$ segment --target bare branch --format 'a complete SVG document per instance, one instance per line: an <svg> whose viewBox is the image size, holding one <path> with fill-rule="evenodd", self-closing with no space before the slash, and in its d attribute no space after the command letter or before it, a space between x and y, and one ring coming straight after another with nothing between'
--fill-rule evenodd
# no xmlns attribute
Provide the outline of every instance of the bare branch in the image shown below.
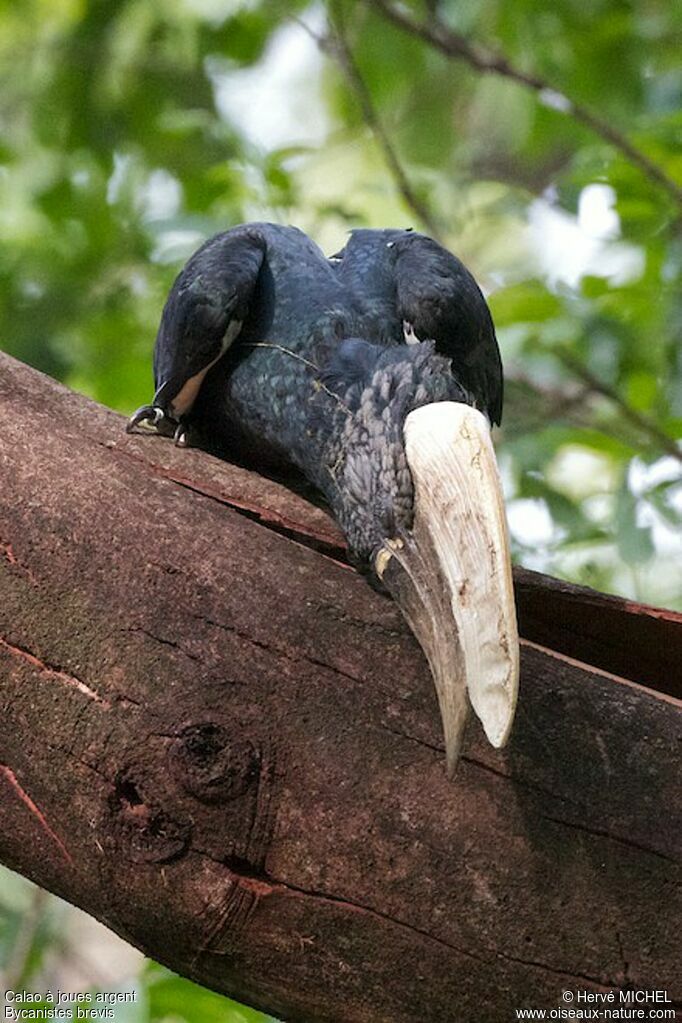
<svg viewBox="0 0 682 1023"><path fill-rule="evenodd" d="M570 353L566 351L559 351L558 357L562 364L575 376L582 380L592 392L597 393L605 397L617 406L624 418L633 424L638 430L649 438L655 446L659 448L678 461L682 463L682 451L674 439L667 434L650 418L631 406L615 389L598 378L581 362Z"/></svg>
<svg viewBox="0 0 682 1023"><path fill-rule="evenodd" d="M682 188L657 164L608 122L540 76L528 73L515 66L503 55L481 47L455 31L434 16L428 21L416 21L388 0L375 0L375 5L394 24L426 42L450 59L463 61L479 72L495 74L513 81L533 91L541 103L569 116L595 133L620 152L647 177L665 190L678 206L682 206Z"/></svg>
<svg viewBox="0 0 682 1023"><path fill-rule="evenodd" d="M364 120L382 151L386 163L394 179L397 188L405 203L425 227L434 239L442 240L443 232L433 212L428 205L416 192L404 168L374 104L370 91L358 66L350 47L342 14L338 5L330 6L329 13L330 35L324 37L317 34L301 19L295 18L298 24L314 38L321 50L336 60L356 98Z"/></svg>
<svg viewBox="0 0 682 1023"><path fill-rule="evenodd" d="M586 427L603 430L590 400L598 397L607 398L622 414L617 422L609 423L608 429L611 436L629 446L633 443L632 434L624 424L629 423L655 447L678 461L682 461L682 452L673 438L668 435L650 418L634 409L617 391L600 380L569 352L560 352L557 357L577 382L566 380L567 387L556 389L543 386L513 365L505 376L505 419L503 429L506 439L540 430L547 424L562 420L576 427Z"/></svg>

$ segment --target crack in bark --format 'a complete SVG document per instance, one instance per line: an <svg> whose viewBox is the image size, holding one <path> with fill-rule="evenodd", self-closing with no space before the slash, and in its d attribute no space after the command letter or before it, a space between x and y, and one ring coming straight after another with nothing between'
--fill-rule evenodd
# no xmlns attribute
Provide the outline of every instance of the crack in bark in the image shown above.
<svg viewBox="0 0 682 1023"><path fill-rule="evenodd" d="M305 605L326 614L333 619L344 624L349 624L363 632L369 631L374 635L378 634L393 640L403 635L413 635L405 626L404 630L387 627L376 621L366 621L348 614L334 604L318 603L311 600L306 600ZM391 601L390 597L385 593L378 594L386 600Z"/></svg>
<svg viewBox="0 0 682 1023"><path fill-rule="evenodd" d="M263 526L269 530L332 561L344 568L351 569L345 558L345 549L319 536L303 531L297 524L266 509L252 507L199 487L188 480L170 474L165 477L179 486L207 499L216 502L242 516Z"/></svg>
<svg viewBox="0 0 682 1023"><path fill-rule="evenodd" d="M234 626L219 622L204 615L196 612L190 612L192 617L210 626L225 631L250 644L257 648L280 657L293 664L298 664L302 662L326 669L356 684L364 685L365 681L363 678L353 675L334 665L320 659L312 657L301 652L294 656L281 647L265 643L256 639Z"/></svg>
<svg viewBox="0 0 682 1023"><path fill-rule="evenodd" d="M495 953L491 953L491 959L486 959L411 924L397 919L389 914L350 899L313 889L309 889L273 877L265 872L240 873L231 868L223 859L214 856L209 852L193 846L192 851L221 865L228 874L230 880L241 889L251 893L256 900L275 894L293 897L306 897L336 905L353 912L367 914L397 927L405 929L480 963L489 965ZM213 950L210 954L221 954ZM216 936L212 927L213 937ZM207 947L201 951L208 951Z"/></svg>
<svg viewBox="0 0 682 1023"><path fill-rule="evenodd" d="M540 814L541 819L630 847L657 857L678 866L679 861L665 853L633 840L598 829L593 828L563 819ZM579 810L583 809L576 802L527 781L506 773L463 753L460 758L464 762L493 775L518 787L547 797L554 802L558 800ZM383 730L411 742L424 747L440 755L444 754L444 747L429 743L426 741L382 724L378 726Z"/></svg>
<svg viewBox="0 0 682 1023"><path fill-rule="evenodd" d="M62 840L54 831L43 813L35 802L20 784L14 772L8 765L0 764L0 771L5 777L17 796L38 821L41 827L60 851L63 857L70 866L74 866L74 860Z"/></svg>
<svg viewBox="0 0 682 1023"><path fill-rule="evenodd" d="M614 980L604 983L603 979L557 967L535 960L528 960L513 956L501 950L493 948L483 948L488 958L472 951L380 910L341 896L303 887L290 882L275 878L265 872L249 874L239 873L226 864L225 860L212 856L209 852L192 847L194 852L220 864L227 871L230 880L242 890L251 893L256 901L274 894L296 897L306 897L340 906L352 912L363 913L409 931L465 957L488 966L497 958L520 965L533 967L574 981L585 982L600 988L618 986ZM210 940L214 940L219 929L211 928ZM228 954L215 950L210 950L213 955ZM209 951L208 944L199 954Z"/></svg>
<svg viewBox="0 0 682 1023"><path fill-rule="evenodd" d="M39 671L41 675L46 675L59 681L78 691L89 699L106 709L111 709L111 703L106 698L102 697L83 681L55 666L43 661L24 647L12 644L0 636L0 648L5 650L11 655L29 664Z"/></svg>
<svg viewBox="0 0 682 1023"><path fill-rule="evenodd" d="M540 814L541 819L596 837L601 837L659 858L676 866L680 866L680 861L658 850L652 848L642 843L595 828L589 827L585 825Z"/></svg>
<svg viewBox="0 0 682 1023"><path fill-rule="evenodd" d="M474 960L488 966L491 960L480 956L473 952L463 948L405 921L396 918L385 912L347 898L326 893L313 889L307 889L290 883L275 880L275 884L281 887L289 893L332 903L348 909L352 912L363 913L380 919L399 928L403 928L453 951L463 956Z"/></svg>
<svg viewBox="0 0 682 1023"><path fill-rule="evenodd" d="M190 653L176 641L164 638L141 626L131 626L119 629L119 631L125 633L140 633L164 646L168 646L182 654L192 661L203 663L202 658L194 654Z"/></svg>
<svg viewBox="0 0 682 1023"><path fill-rule="evenodd" d="M80 757L74 752L73 748L64 746L46 741L45 745L52 751L63 754L76 763L86 768L95 774L104 782L109 785L113 785L113 779L103 772L99 767Z"/></svg>
<svg viewBox="0 0 682 1023"><path fill-rule="evenodd" d="M553 966L536 960L526 959L510 955L500 950L495 950L495 955L503 960L522 965L541 969L555 975L569 978L573 982L585 982L598 988L605 990L620 986L616 982L607 979L605 983L603 979Z"/></svg>
<svg viewBox="0 0 682 1023"><path fill-rule="evenodd" d="M337 542L320 534L302 528L301 523L288 518L272 509L245 503L232 496L225 495L216 489L198 483L137 455L130 451L116 448L113 452L131 459L147 467L155 476L173 483L182 488L221 505L250 520L255 521L271 531L324 556L345 568L352 567L348 564L346 550L341 541ZM98 440L98 445L113 451L110 446Z"/></svg>
<svg viewBox="0 0 682 1023"><path fill-rule="evenodd" d="M405 740L428 749L442 757L445 751L443 745L432 744L422 739L410 735L399 730L390 728L388 725L381 723L379 726L380 729Z"/></svg>
<svg viewBox="0 0 682 1023"><path fill-rule="evenodd" d="M515 786L547 797L554 801L559 799L579 810L583 810L576 802L533 783L499 770L492 766L465 754L460 754L460 760L474 767L491 774ZM381 723L380 728L385 731L428 749L443 756L445 752L445 745L432 744L423 739L408 734Z"/></svg>
<svg viewBox="0 0 682 1023"><path fill-rule="evenodd" d="M14 551L12 544L8 541L0 540L0 551L7 561L25 575L33 585L38 585L38 581L30 568L21 564Z"/></svg>
<svg viewBox="0 0 682 1023"><path fill-rule="evenodd" d="M491 765L466 755L462 755L460 759L470 764L505 781L509 782L518 788L549 798L553 802L560 800L580 812L584 812L584 807L575 801L534 783L499 770Z"/></svg>
<svg viewBox="0 0 682 1023"><path fill-rule="evenodd" d="M123 707L127 707L129 706L137 708L143 706L143 702L132 697L121 694L115 694L113 698L116 703ZM154 715L154 711L148 707L146 708L149 713Z"/></svg>

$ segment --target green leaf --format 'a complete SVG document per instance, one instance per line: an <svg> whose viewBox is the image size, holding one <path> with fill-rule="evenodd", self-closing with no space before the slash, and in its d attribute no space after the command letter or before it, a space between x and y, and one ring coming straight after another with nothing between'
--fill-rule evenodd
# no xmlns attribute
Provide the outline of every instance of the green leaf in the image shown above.
<svg viewBox="0 0 682 1023"><path fill-rule="evenodd" d="M542 323L560 315L562 308L559 299L538 281L527 281L508 287L496 292L490 296L489 302L495 323L500 327L521 323Z"/></svg>
<svg viewBox="0 0 682 1023"><path fill-rule="evenodd" d="M150 964L147 969L147 996L149 1008L149 1023L161 1023L171 1017L190 1023L268 1023L271 1018L255 1010L240 1005L232 1000L175 975L156 964Z"/></svg>
<svg viewBox="0 0 682 1023"><path fill-rule="evenodd" d="M658 383L655 377L641 369L630 374L627 381L627 400L632 407L642 411L650 409L655 402L658 392Z"/></svg>

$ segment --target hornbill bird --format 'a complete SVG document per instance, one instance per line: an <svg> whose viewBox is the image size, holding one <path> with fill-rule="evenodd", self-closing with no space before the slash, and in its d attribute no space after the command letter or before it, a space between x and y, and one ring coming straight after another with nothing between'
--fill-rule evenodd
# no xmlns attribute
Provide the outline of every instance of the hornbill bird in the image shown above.
<svg viewBox="0 0 682 1023"><path fill-rule="evenodd" d="M448 771L454 772L470 701L494 747L505 744L517 702L518 646L504 508L490 435L490 425L501 421L502 367L491 315L474 278L459 260L432 239L410 230L354 230L343 250L329 259L301 230L262 222L237 226L208 240L189 260L172 287L162 315L154 353L155 397L132 416L128 429L141 425L185 443L196 432L213 451L261 465L296 467L322 493L345 534L352 561L397 601L428 659L437 690L444 730Z"/></svg>

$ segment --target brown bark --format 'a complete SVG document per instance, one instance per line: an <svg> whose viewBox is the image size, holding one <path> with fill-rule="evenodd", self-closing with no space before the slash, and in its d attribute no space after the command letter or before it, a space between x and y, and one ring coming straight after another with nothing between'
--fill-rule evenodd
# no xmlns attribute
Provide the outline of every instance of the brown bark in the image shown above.
<svg viewBox="0 0 682 1023"><path fill-rule="evenodd" d="M679 757L682 717L680 703L541 647L542 622L524 647L519 713L510 746L496 753L472 725L455 782L446 780L438 714L428 670L396 607L342 564L343 546L326 516L276 483L157 438L125 436L121 418L0 355L0 860L92 913L147 953L194 979L289 1020L361 1023L488 1022L512 1019L514 1006L556 1006L562 990L632 984L662 988L680 1001L679 953L681 824ZM666 618L670 641L679 641L680 624ZM618 622L641 617L621 602ZM613 646L595 630L595 653ZM530 591L552 587L529 575Z"/></svg>

